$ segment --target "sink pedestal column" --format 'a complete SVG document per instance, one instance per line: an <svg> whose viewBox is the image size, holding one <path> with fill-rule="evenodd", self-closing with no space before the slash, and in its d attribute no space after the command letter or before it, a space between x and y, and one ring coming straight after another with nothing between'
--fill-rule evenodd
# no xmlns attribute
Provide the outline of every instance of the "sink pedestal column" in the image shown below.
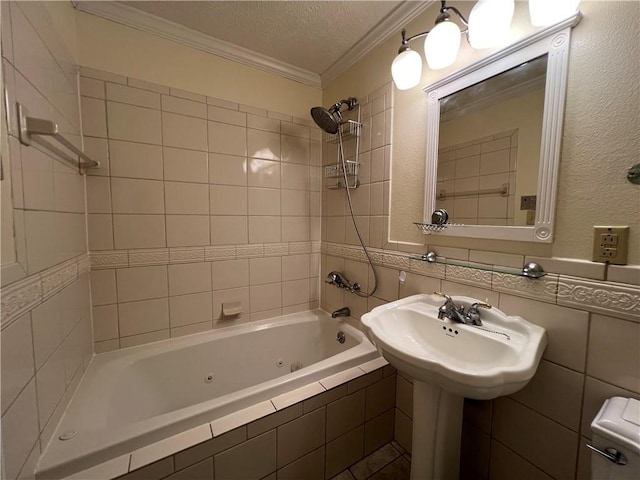
<svg viewBox="0 0 640 480"><path fill-rule="evenodd" d="M463 397L448 392L437 386L414 379L413 386L413 422L412 445L411 480L446 480L459 478L460 445L461 441Z"/></svg>

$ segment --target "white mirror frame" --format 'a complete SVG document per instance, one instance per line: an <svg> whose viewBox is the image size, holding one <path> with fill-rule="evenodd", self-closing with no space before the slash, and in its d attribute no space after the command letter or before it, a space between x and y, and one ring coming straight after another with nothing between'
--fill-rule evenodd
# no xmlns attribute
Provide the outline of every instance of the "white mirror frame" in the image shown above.
<svg viewBox="0 0 640 480"><path fill-rule="evenodd" d="M582 15L578 12L562 22L542 30L498 52L423 88L428 96L427 121L424 223L431 224L431 216L436 207L436 194L440 109L440 99L540 56L548 54L537 192L537 206L534 226L449 225L441 231L427 233L449 236L551 243L553 239L555 205L565 102L571 30L580 22Z"/></svg>

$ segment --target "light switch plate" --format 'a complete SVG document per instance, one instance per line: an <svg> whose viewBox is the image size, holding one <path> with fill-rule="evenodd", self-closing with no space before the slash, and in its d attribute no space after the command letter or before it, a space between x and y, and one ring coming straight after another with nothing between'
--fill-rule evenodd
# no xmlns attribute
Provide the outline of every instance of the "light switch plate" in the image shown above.
<svg viewBox="0 0 640 480"><path fill-rule="evenodd" d="M627 265L629 228L628 226L594 226L592 260L596 262L608 263L618 265Z"/></svg>

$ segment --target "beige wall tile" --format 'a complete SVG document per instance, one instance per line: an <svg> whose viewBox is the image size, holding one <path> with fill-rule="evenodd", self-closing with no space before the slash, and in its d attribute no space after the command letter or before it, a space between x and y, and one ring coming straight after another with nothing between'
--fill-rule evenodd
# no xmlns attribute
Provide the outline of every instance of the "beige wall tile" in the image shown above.
<svg viewBox="0 0 640 480"><path fill-rule="evenodd" d="M327 405L327 441L330 441L351 430L364 423L365 417L365 390L361 390L353 394L349 395Z"/></svg>
<svg viewBox="0 0 640 480"><path fill-rule="evenodd" d="M107 102L109 138L113 139L161 145L162 141L162 134L160 116L160 112L155 110L123 104L111 102Z"/></svg>
<svg viewBox="0 0 640 480"><path fill-rule="evenodd" d="M246 216L211 216L211 241L212 245L220 245L243 244L248 243L248 225Z"/></svg>
<svg viewBox="0 0 640 480"><path fill-rule="evenodd" d="M204 103L196 102L189 100L166 95L162 95L162 110L173 113L206 119L207 117L207 107Z"/></svg>
<svg viewBox="0 0 640 480"><path fill-rule="evenodd" d="M393 440L394 436L394 409L392 408L365 423L365 431L364 452L365 456L370 454L379 448Z"/></svg>
<svg viewBox="0 0 640 480"><path fill-rule="evenodd" d="M167 477L166 480L186 480L201 479L205 480L212 479L214 474L213 465L213 458L208 458L183 470L177 472Z"/></svg>
<svg viewBox="0 0 640 480"><path fill-rule="evenodd" d="M160 109L160 96L156 93L141 89L107 82L106 87L106 95L108 100L122 103L155 109Z"/></svg>
<svg viewBox="0 0 640 480"><path fill-rule="evenodd" d="M206 121L201 119L166 112L162 114L162 125L163 145L171 147L186 148L203 151L207 151L207 128Z"/></svg>
<svg viewBox="0 0 640 480"><path fill-rule="evenodd" d="M589 334L589 343L587 359L587 374L604 381L635 392L640 394L640 343L640 323L627 321L592 313Z"/></svg>
<svg viewBox="0 0 640 480"><path fill-rule="evenodd" d="M208 122L208 146L210 152L233 155L246 156L247 148L246 128L242 127L214 122Z"/></svg>
<svg viewBox="0 0 640 480"><path fill-rule="evenodd" d="M277 428L277 439L278 443L277 462L279 468L314 450L324 444L325 440L325 409L318 409Z"/></svg>
<svg viewBox="0 0 640 480"><path fill-rule="evenodd" d="M579 431L580 413L576 406L580 404L583 394L584 375L542 359L534 377L523 389L510 396L514 399L538 412L575 431Z"/></svg>
<svg viewBox="0 0 640 480"><path fill-rule="evenodd" d="M249 216L249 243L277 243L283 240L281 233L281 217L277 216Z"/></svg>
<svg viewBox="0 0 640 480"><path fill-rule="evenodd" d="M162 298L126 303L120 303L118 306L119 324L120 336L128 336L157 331L169 328L169 311L168 298ZM121 346L124 348L123 340L125 339L121 339ZM166 336L168 339L168 330Z"/></svg>
<svg viewBox="0 0 640 480"><path fill-rule="evenodd" d="M3 438L11 438L12 442L3 442L4 461L3 466L7 478L16 478L38 438L38 413L36 395L35 379L33 379L22 391L11 406L3 416Z"/></svg>
<svg viewBox="0 0 640 480"><path fill-rule="evenodd" d="M237 111L230 110L226 108L222 108L217 106L209 105L207 108L207 116L209 120L216 122L234 125L244 127L246 126L246 113Z"/></svg>
<svg viewBox="0 0 640 480"><path fill-rule="evenodd" d="M113 228L112 215L108 214L88 214L88 242L90 251L110 250L114 249Z"/></svg>
<svg viewBox="0 0 640 480"><path fill-rule="evenodd" d="M154 179L163 180L162 148L160 146L113 140L109 140L109 152L111 168L111 175L121 177Z"/></svg>
<svg viewBox="0 0 640 480"><path fill-rule="evenodd" d="M82 120L83 134L85 135L104 138L107 136L107 120L105 106L105 102L94 98L82 97L81 100Z"/></svg>
<svg viewBox="0 0 640 480"><path fill-rule="evenodd" d="M145 267L124 268L116 270L116 276L119 302L128 302L140 300L165 297L168 296L168 278L166 266L151 266Z"/></svg>
<svg viewBox="0 0 640 480"><path fill-rule="evenodd" d="M281 154L280 135L275 133L267 132L258 130L248 129L247 132L247 156L257 158L272 160L280 160Z"/></svg>
<svg viewBox="0 0 640 480"><path fill-rule="evenodd" d="M419 275L411 273L407 273L407 277L404 283L399 285L399 297L402 298L413 295L423 293L431 293L435 291L440 291L441 287L440 279Z"/></svg>
<svg viewBox="0 0 640 480"><path fill-rule="evenodd" d="M259 479L275 471L276 469L276 432L273 430L262 435L258 436L215 456L214 458L215 474L215 478L252 478ZM251 462L246 460L251 458Z"/></svg>
<svg viewBox="0 0 640 480"><path fill-rule="evenodd" d="M310 138L310 131L309 127L305 125L301 125L296 123L282 122L282 134L284 135L308 139ZM294 119L294 121L300 121L300 119ZM301 121L306 121L308 119L304 119Z"/></svg>
<svg viewBox="0 0 640 480"><path fill-rule="evenodd" d="M309 480L324 480L324 463L325 461L324 448L319 448L303 456L299 459L280 469L277 472L278 479L285 480L298 480L302 479Z"/></svg>
<svg viewBox="0 0 640 480"><path fill-rule="evenodd" d="M276 133L280 133L280 120L249 114L247 116L247 126L250 128L268 131Z"/></svg>
<svg viewBox="0 0 640 480"><path fill-rule="evenodd" d="M154 83L129 77L127 80L127 84L130 86L159 93L169 93L170 89L168 87Z"/></svg>
<svg viewBox="0 0 640 480"><path fill-rule="evenodd" d="M214 455L246 440L247 436L247 430L245 425L224 434L178 453L174 457L176 470L180 470L201 460Z"/></svg>
<svg viewBox="0 0 640 480"><path fill-rule="evenodd" d="M210 291L212 289L211 266L209 262L170 265L168 267L169 295L178 295Z"/></svg>
<svg viewBox="0 0 640 480"><path fill-rule="evenodd" d="M105 99L105 82L103 81L86 77L80 77L80 94L84 96L101 99Z"/></svg>
<svg viewBox="0 0 640 480"><path fill-rule="evenodd" d="M286 163L282 163L282 188L297 190L309 190L310 186L310 170L308 166L304 165Z"/></svg>
<svg viewBox="0 0 640 480"><path fill-rule="evenodd" d="M282 241L286 242L310 241L310 222L309 217L296 217L292 216L290 217L282 217Z"/></svg>
<svg viewBox="0 0 640 480"><path fill-rule="evenodd" d="M250 308L252 313L267 310L278 308L282 307L281 291L282 287L280 282L268 284L256 285L250 287Z"/></svg>
<svg viewBox="0 0 640 480"><path fill-rule="evenodd" d="M166 210L167 214L172 214L209 215L209 187L205 184L199 184L176 182L164 182L164 188L166 199Z"/></svg>
<svg viewBox="0 0 640 480"><path fill-rule="evenodd" d="M250 285L255 285L279 282L282 280L281 267L281 262L279 257L268 257L266 258L255 258L249 260L249 273Z"/></svg>
<svg viewBox="0 0 640 480"><path fill-rule="evenodd" d="M111 178L111 188L113 212L116 214L165 214L165 201L163 187L163 183L159 181L122 178Z"/></svg>
<svg viewBox="0 0 640 480"><path fill-rule="evenodd" d="M282 283L282 302L283 306L290 306L310 303L310 288L309 279L302 279L285 282Z"/></svg>
<svg viewBox="0 0 640 480"><path fill-rule="evenodd" d="M167 247L190 246L204 246L210 244L210 224L208 215L166 215L166 225Z"/></svg>
<svg viewBox="0 0 640 480"><path fill-rule="evenodd" d="M509 315L519 315L531 322L541 326L547 330L547 336L548 344L544 353L543 358L575 370L585 372L585 359L587 350L588 313L572 309L504 294L500 294L499 308Z"/></svg>
<svg viewBox="0 0 640 480"><path fill-rule="evenodd" d="M171 181L191 182L196 183L207 183L209 174L208 171L208 160L206 152L168 147L163 147L164 171L164 179Z"/></svg>
<svg viewBox="0 0 640 480"><path fill-rule="evenodd" d="M170 338L170 333L169 329L164 329L162 330L154 331L120 338L120 348L126 348L139 345L165 340ZM141 480L145 480L144 476L138 479Z"/></svg>
<svg viewBox="0 0 640 480"><path fill-rule="evenodd" d="M282 269L282 280L286 281L309 278L310 276L310 255L290 255L281 257Z"/></svg>
<svg viewBox="0 0 640 480"><path fill-rule="evenodd" d="M91 176L94 175L101 175L105 176L109 174L110 165L109 158L108 143L106 139L98 138L93 138L85 136L84 139L84 152L91 158L100 162L100 167L87 170L87 175Z"/></svg>
<svg viewBox="0 0 640 480"><path fill-rule="evenodd" d="M191 92L171 87L170 90L170 94L177 97L186 99L197 102L207 104L207 97L204 95Z"/></svg>
<svg viewBox="0 0 640 480"><path fill-rule="evenodd" d="M282 200L282 215L291 216L308 216L310 212L310 207L309 192L300 190L281 190Z"/></svg>
<svg viewBox="0 0 640 480"><path fill-rule="evenodd" d="M111 202L110 179L106 177L94 176L88 176L86 180L87 184L87 213L111 213Z"/></svg>
<svg viewBox="0 0 640 480"><path fill-rule="evenodd" d="M490 478L498 480L511 480L514 478L518 478L534 480L552 480L552 477L540 470L523 458L507 448L499 442L493 441L491 445Z"/></svg>
<svg viewBox="0 0 640 480"><path fill-rule="evenodd" d="M217 261L211 263L213 283L213 289L218 290L249 286L249 259L239 259L237 260Z"/></svg>
<svg viewBox="0 0 640 480"><path fill-rule="evenodd" d="M93 305L103 305L116 303L117 299L116 294L116 289L115 270L112 269L108 270L93 270L90 272L91 290L91 299Z"/></svg>
<svg viewBox="0 0 640 480"><path fill-rule="evenodd" d="M230 185L238 185L243 186L247 185L247 158L213 153L209 155L209 182L213 184Z"/></svg>
<svg viewBox="0 0 640 480"><path fill-rule="evenodd" d="M209 200L210 198L210 211L212 215L247 215L247 188L239 186L214 185L209 187L210 191Z"/></svg>
<svg viewBox="0 0 640 480"><path fill-rule="evenodd" d="M115 245L115 249L147 248L166 247L165 234L165 219L163 215L113 215L113 222Z"/></svg>
<svg viewBox="0 0 640 480"><path fill-rule="evenodd" d="M310 144L308 138L303 138L286 135L282 135L281 139L282 147L282 161L305 164L309 164ZM306 128L305 126L300 128Z"/></svg>
<svg viewBox="0 0 640 480"><path fill-rule="evenodd" d="M326 447L326 455L325 472L326 478L330 478L362 458L364 450L364 426L361 426L328 443Z"/></svg>
<svg viewBox="0 0 640 480"><path fill-rule="evenodd" d="M112 339L114 340L109 340L98 342L93 343L95 354L104 353L116 350L120 348L120 343L119 339Z"/></svg>
<svg viewBox="0 0 640 480"><path fill-rule="evenodd" d="M170 297L169 301L170 317L170 324L172 328L192 324L210 321L213 319L212 306L212 296L211 292L205 292L192 294Z"/></svg>
<svg viewBox="0 0 640 480"><path fill-rule="evenodd" d="M101 341L115 339L119 338L118 323L118 318L117 305L113 305L97 306L93 307L93 335L94 341Z"/></svg>
<svg viewBox="0 0 640 480"><path fill-rule="evenodd" d="M277 189L257 188L249 188L248 193L248 211L249 215L280 215L281 211L280 193L281 191Z"/></svg>
<svg viewBox="0 0 640 480"><path fill-rule="evenodd" d="M380 414L394 407L395 403L396 387L396 376L394 375L377 382L371 385L366 388L366 420L370 420Z"/></svg>
<svg viewBox="0 0 640 480"><path fill-rule="evenodd" d="M541 415L505 397L500 397L494 401L495 408L494 412L492 433L495 439L536 465L556 478L573 478L577 459L578 435Z"/></svg>
<svg viewBox="0 0 640 480"><path fill-rule="evenodd" d="M281 165L279 162L255 158L250 158L248 161L248 185L251 186L271 188L280 188L281 182Z"/></svg>
<svg viewBox="0 0 640 480"><path fill-rule="evenodd" d="M2 410L3 414L27 384L35 372L33 340L30 314L26 314L15 321L2 331L1 342L1 362L2 386L1 390ZM42 352L40 363L44 363L45 359L58 345L44 345L44 343L57 343L51 341L51 335L46 335L49 325L44 325L45 322L41 322L44 327L38 329L44 333L38 336L44 339L35 347ZM61 329L59 328L60 333L55 340L61 340Z"/></svg>

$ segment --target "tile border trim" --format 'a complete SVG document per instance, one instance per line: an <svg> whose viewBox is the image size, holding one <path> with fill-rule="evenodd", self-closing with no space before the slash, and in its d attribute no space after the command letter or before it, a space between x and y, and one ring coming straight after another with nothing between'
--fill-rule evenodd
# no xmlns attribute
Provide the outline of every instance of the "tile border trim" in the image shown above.
<svg viewBox="0 0 640 480"><path fill-rule="evenodd" d="M89 253L84 253L71 259L15 282L1 289L0 328L2 331L14 322L14 321L63 289L74 281L82 274L89 271Z"/></svg>

